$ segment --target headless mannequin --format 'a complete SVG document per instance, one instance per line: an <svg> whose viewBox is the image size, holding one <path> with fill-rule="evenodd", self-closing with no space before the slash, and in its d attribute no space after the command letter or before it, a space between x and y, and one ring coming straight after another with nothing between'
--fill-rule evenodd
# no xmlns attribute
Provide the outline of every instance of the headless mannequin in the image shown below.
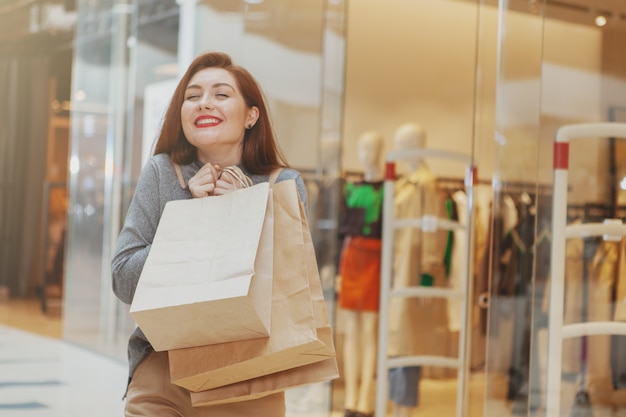
<svg viewBox="0 0 626 417"><path fill-rule="evenodd" d="M373 407L373 393L376 365L378 312L344 309L345 319L344 366L345 394L345 417L355 417L372 415ZM359 159L364 169L364 182L375 182L383 180L383 173L381 165L381 159L383 147L383 138L375 132L367 132L361 136L358 142L358 153Z"/></svg>

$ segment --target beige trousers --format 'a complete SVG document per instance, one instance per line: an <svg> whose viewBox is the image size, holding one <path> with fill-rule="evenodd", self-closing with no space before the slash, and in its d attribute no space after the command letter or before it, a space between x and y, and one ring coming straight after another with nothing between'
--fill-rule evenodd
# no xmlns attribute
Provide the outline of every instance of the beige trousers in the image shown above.
<svg viewBox="0 0 626 417"><path fill-rule="evenodd" d="M284 393L273 394L259 399L215 406L199 407L192 407L189 393L186 389L170 383L169 366L167 352L153 352L139 364L133 376L128 389L125 410L125 417L156 417L236 417L252 416L275 417L284 417L286 412L285 405Z"/></svg>

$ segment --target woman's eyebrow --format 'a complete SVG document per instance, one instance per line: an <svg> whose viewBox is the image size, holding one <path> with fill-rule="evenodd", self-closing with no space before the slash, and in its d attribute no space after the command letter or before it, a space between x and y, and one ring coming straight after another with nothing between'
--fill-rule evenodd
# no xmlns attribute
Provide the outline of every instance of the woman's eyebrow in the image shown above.
<svg viewBox="0 0 626 417"><path fill-rule="evenodd" d="M235 88L233 86L227 83L216 83L212 85L212 88L227 87L233 90L234 92ZM202 86L201 86L197 84L194 84L187 86L186 90L193 89L202 89Z"/></svg>
<svg viewBox="0 0 626 417"><path fill-rule="evenodd" d="M217 83L213 84L214 89L215 88L222 87L228 87L233 90L235 90L233 86L227 83Z"/></svg>

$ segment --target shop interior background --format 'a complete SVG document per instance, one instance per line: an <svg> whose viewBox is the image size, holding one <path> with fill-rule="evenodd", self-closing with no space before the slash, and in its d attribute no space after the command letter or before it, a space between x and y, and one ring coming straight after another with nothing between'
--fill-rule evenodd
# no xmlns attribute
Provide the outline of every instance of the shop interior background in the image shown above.
<svg viewBox="0 0 626 417"><path fill-rule="evenodd" d="M625 33L626 4L619 0L518 1L394 0L327 0L246 2L218 0L195 2L193 14L188 2L162 1L113 2L57 1L0 2L0 21L5 29L0 36L0 71L3 85L0 178L4 198L0 198L0 285L4 299L36 298L42 313L62 317L62 338L125 361L125 342L134 324L110 291L108 259L135 181L152 144L162 110L180 69L194 55L206 49L225 50L251 71L265 88L281 144L293 166L305 173L310 184L320 184L335 175L357 178L361 170L356 151L358 137L367 130L376 130L386 138L386 151L392 150L394 131L404 123L418 123L427 130L427 147L473 155L480 183L476 190L491 198L497 211L512 189L517 196L552 186L552 139L559 126L580 121L626 121L626 59L621 52ZM617 185L626 174L623 145L589 140L572 149L571 205L624 203L624 190ZM470 409L512 410L504 392L510 359L498 354L502 333L473 339L473 363L476 385L469 398ZM335 311L333 264L320 265L335 327L338 352L342 342L341 312ZM463 167L434 160L428 165L439 178L462 179ZM334 217L313 224L334 251L340 250L332 237ZM549 223L550 201L537 206L541 222L533 232L536 238ZM489 310L491 328L513 325L493 308ZM341 379L334 384L336 408L340 407ZM539 361L545 348L536 337L537 351L531 361ZM505 309L507 300L495 297L492 304ZM532 302L531 310L540 313L540 303ZM330 199L330 213L339 201Z"/></svg>

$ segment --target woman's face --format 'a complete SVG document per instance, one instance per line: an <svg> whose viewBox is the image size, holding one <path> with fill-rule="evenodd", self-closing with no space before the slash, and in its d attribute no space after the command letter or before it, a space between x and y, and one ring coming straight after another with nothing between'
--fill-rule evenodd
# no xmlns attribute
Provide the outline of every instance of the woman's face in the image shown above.
<svg viewBox="0 0 626 417"><path fill-rule="evenodd" d="M224 166L238 164L241 158L241 146L244 136L246 126L255 123L258 117L258 107L249 108L239 90L235 79L226 69L210 67L199 71L190 79L186 89L184 101L181 108L182 129L188 141L198 149L198 158L204 162L210 162Z"/></svg>

